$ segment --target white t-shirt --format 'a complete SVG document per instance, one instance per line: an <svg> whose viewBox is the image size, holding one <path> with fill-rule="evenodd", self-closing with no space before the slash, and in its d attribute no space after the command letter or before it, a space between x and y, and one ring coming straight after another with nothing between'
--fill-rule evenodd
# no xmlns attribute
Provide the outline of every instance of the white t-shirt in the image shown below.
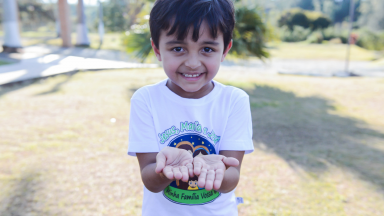
<svg viewBox="0 0 384 216"><path fill-rule="evenodd" d="M224 85L215 81L213 90L207 95L199 99L182 98L173 92L166 86L167 79L156 84L143 87L136 91L132 97L129 130L129 141L128 154L134 156L139 153L159 152L163 147L168 146L186 149L192 151L194 156L200 154L217 154L222 150L244 151L250 154L254 149L252 139L252 123L250 110L249 97L244 91L234 87ZM144 187L144 193L142 215L147 216L158 215L163 216L174 215L193 216L197 215L202 216L225 215L232 216L237 215L237 205L234 190L224 194L213 190L207 191L203 188L199 188L196 184L196 178L190 178L190 182L174 181L163 191L158 193L153 193Z"/></svg>

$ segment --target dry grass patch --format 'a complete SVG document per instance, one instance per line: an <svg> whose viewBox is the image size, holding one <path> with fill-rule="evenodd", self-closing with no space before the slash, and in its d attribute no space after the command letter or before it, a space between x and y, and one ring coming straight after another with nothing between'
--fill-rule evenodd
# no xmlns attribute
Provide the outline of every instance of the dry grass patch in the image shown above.
<svg viewBox="0 0 384 216"><path fill-rule="evenodd" d="M282 42L280 43L274 43L270 44L271 48L270 50L271 57L275 58L288 59L328 59L345 60L347 51L347 45L343 44L310 44L302 42L294 43L288 43ZM350 55L351 60L360 61L369 61L378 58L374 51L367 50L352 44Z"/></svg>
<svg viewBox="0 0 384 216"><path fill-rule="evenodd" d="M343 79L310 78L290 76L258 75L248 71L221 71L218 77L219 81L232 84L246 90L250 96L253 117L255 152L245 157L240 184L236 194L245 198L245 204L239 206L240 215L384 215L384 123L383 118L384 101L381 93L384 89L384 80L359 78ZM0 215L141 215L142 187L137 160L126 155L127 147L130 98L135 90L144 85L154 83L166 78L162 70L142 70L83 72L70 76L64 75L49 78L44 81L2 86L0 90L0 151ZM110 118L115 118L116 122L112 123Z"/></svg>

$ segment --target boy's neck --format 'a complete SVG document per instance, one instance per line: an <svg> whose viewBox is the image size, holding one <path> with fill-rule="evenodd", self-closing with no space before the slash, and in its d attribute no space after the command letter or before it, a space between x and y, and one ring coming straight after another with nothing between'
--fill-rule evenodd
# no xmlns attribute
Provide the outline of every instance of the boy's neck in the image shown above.
<svg viewBox="0 0 384 216"><path fill-rule="evenodd" d="M214 86L213 81L211 81L207 84L202 87L202 88L195 92L187 92L185 91L180 87L174 83L169 79L168 80L166 86L173 92L183 98L198 99L203 97L207 95L213 90Z"/></svg>

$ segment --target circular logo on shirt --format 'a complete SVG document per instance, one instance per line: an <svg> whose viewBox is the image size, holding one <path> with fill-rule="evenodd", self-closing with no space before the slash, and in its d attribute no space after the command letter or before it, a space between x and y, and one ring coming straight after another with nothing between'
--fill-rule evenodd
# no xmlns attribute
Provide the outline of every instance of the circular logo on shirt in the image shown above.
<svg viewBox="0 0 384 216"><path fill-rule="evenodd" d="M184 182L180 180L175 180L168 186L164 189L163 193L166 198L171 201L178 204L189 205L199 205L206 204L212 202L222 194L214 190L208 191L203 188L199 188L197 184L198 180L198 176L193 176L195 177L190 177L188 182ZM214 146L206 139L202 136L194 133L180 135L169 142L168 146L177 148L184 149L191 153L193 157L201 154L202 155L216 154Z"/></svg>

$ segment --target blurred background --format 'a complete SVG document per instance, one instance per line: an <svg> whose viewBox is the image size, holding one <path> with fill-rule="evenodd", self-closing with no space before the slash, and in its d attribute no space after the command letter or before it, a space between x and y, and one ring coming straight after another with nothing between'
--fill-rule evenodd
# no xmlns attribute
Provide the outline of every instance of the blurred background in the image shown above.
<svg viewBox="0 0 384 216"><path fill-rule="evenodd" d="M384 0L235 0L236 24L233 36L233 47L221 67L216 80L243 89L249 94L252 114L255 152L245 156L237 196L243 197L245 203L238 206L240 215L384 215L384 12ZM138 88L167 78L151 50L148 21L153 0L0 0L0 135L0 215L141 215L142 185L137 159L127 156L130 98Z"/></svg>

